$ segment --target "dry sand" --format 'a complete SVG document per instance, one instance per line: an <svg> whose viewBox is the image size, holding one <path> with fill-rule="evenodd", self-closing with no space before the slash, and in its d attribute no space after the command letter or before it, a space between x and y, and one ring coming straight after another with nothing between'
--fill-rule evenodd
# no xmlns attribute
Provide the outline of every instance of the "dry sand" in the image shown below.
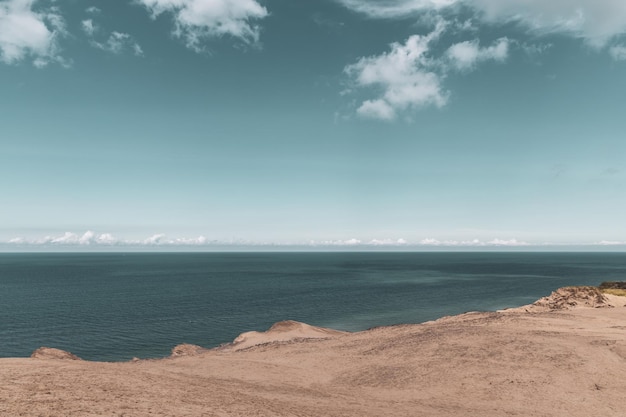
<svg viewBox="0 0 626 417"><path fill-rule="evenodd" d="M356 333L343 333L292 322L281 322L265 333L252 332L242 335L236 343L210 351L189 344L175 347L173 357L160 360L142 360L123 363L101 363L78 360L61 351L41 349L32 358L0 359L0 416L586 416L626 416L626 298L613 296L604 299L579 291L565 290L531 306L491 313L470 313L421 324L384 327Z"/></svg>

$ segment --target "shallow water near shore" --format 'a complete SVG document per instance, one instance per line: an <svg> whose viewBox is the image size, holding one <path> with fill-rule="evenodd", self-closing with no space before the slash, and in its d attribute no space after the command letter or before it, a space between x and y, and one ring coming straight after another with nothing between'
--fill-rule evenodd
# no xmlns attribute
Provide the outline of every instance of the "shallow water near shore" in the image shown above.
<svg viewBox="0 0 626 417"><path fill-rule="evenodd" d="M367 253L165 253L0 254L0 357L25 357L42 345L70 351L84 359L114 361L167 356L173 346L183 342L212 347L230 341L244 331L265 329L275 322L290 319L320 326L352 331L399 323L417 323L467 311L499 309L527 304L561 286L574 285L597 285L602 281L623 280L626 275L626 254L614 253L402 253L371 252Z"/></svg>

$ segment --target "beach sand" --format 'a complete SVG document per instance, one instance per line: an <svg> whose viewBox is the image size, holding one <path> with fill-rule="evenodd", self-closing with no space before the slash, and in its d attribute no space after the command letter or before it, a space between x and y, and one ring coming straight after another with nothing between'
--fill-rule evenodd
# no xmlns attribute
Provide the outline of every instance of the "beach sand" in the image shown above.
<svg viewBox="0 0 626 417"><path fill-rule="evenodd" d="M383 327L355 333L345 333L292 322L281 322L266 332L253 332L242 335L236 343L210 350L186 344L175 348L172 358L118 363L103 363L78 360L61 351L42 349L31 358L0 359L0 416L499 416L626 416L626 297L609 296L602 300L565 291L533 305L499 312L469 313L420 324Z"/></svg>

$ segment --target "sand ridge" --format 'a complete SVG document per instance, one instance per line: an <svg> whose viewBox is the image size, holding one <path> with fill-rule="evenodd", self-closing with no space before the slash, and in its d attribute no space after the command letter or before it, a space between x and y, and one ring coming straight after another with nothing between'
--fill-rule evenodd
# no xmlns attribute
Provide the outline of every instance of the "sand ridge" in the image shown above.
<svg viewBox="0 0 626 417"><path fill-rule="evenodd" d="M327 339L343 335L348 333L332 329L313 326L304 323L291 320L287 320L273 324L270 329L264 332L253 331L241 333L232 343L219 348L223 350L235 351L246 349L255 346L272 343L287 342L295 340Z"/></svg>
<svg viewBox="0 0 626 417"><path fill-rule="evenodd" d="M606 297L613 307L597 308L580 302L563 309L509 310L501 312L471 313L421 324L381 327L357 333L337 332L295 322L283 322L266 332L251 332L228 348L206 350L187 346L183 353L164 360L142 360L123 363L103 363L53 358L0 359L0 415L15 416L417 416L623 416L626 395L626 297Z"/></svg>

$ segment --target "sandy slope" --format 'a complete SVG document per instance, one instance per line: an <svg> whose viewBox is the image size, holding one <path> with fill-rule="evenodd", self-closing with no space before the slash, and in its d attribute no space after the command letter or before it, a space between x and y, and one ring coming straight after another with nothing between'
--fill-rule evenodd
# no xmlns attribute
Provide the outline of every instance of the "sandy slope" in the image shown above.
<svg viewBox="0 0 626 417"><path fill-rule="evenodd" d="M611 308L595 308L579 303L552 311L548 304L532 306L529 312L522 309L490 313L471 313L417 325L399 325L350 334L311 327L294 322L283 322L268 332L247 334L234 346L206 351L189 345L179 347L177 356L169 359L116 363L101 363L55 358L59 352L40 351L35 359L0 359L0 416L389 416L626 416L626 298L610 297ZM251 347L251 340L264 344ZM286 341L291 333L297 340Z"/></svg>

